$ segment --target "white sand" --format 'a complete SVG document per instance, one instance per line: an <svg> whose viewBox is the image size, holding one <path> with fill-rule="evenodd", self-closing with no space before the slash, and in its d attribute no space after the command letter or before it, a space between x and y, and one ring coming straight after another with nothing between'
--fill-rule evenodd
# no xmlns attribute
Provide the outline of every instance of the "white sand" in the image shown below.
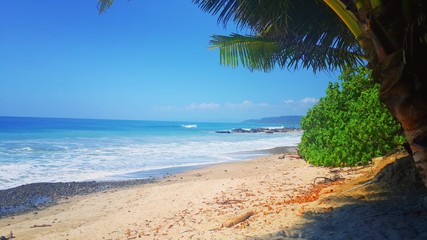
<svg viewBox="0 0 427 240"><path fill-rule="evenodd" d="M70 198L55 206L42 210L0 220L0 234L5 235L12 231L17 239L130 239L134 238L149 239L243 239L247 236L259 235L290 228L300 220L301 214L293 204L283 204L288 200L309 188L316 177L327 177L332 175L328 169L311 166L304 161L287 155L274 155L250 161L215 165L166 178L157 183L144 185L127 189L121 189ZM222 227L223 222L252 210L254 214L249 219L230 228Z"/></svg>

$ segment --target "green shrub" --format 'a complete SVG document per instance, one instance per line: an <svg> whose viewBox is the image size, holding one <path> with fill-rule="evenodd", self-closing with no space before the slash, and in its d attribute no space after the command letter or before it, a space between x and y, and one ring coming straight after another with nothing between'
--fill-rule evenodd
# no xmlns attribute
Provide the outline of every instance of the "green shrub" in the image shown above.
<svg viewBox="0 0 427 240"><path fill-rule="evenodd" d="M314 165L332 166L365 164L374 157L378 157L387 153L399 146L404 142L404 136L399 133L400 127L385 107L378 99L379 85L372 82L370 78L370 72L367 68L363 68L356 70L347 68L339 78L340 81L336 83L330 83L326 91L326 97L320 99L318 104L309 110L306 115L301 121L301 125L304 132L299 146L301 156Z"/></svg>

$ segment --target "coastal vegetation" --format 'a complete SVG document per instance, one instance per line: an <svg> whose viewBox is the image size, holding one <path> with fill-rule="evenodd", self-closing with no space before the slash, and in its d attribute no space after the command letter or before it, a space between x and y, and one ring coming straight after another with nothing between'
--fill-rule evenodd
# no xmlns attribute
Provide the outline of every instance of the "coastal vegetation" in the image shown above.
<svg viewBox="0 0 427 240"><path fill-rule="evenodd" d="M404 137L400 132L400 126L391 115L383 104L378 100L379 85L372 82L371 77L371 72L368 68L352 69L349 68L344 70L338 82L330 83L326 91L326 96L320 99L318 104L309 110L306 116L301 120L301 125L304 132L299 146L301 155L309 162L316 165L336 166L365 164L373 158L381 156L400 146L404 143Z"/></svg>

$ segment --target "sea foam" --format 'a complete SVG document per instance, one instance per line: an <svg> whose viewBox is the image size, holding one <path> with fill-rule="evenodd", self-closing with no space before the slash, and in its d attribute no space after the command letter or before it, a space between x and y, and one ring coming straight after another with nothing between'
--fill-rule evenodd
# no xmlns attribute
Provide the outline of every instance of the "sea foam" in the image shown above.
<svg viewBox="0 0 427 240"><path fill-rule="evenodd" d="M139 127L118 126L112 130L110 128L79 132L73 131L56 130L44 133L25 133L25 137L21 137L18 133L12 133L8 136L0 135L0 190L34 182L56 182L123 179L123 176L139 178L141 174L130 174L137 172L149 172L153 173L157 170L187 167L249 159L263 155L269 154L264 150L282 146L295 146L300 142L301 132L270 134L255 133L245 134L217 134L214 130L223 129L231 129L237 125L213 124L185 124L199 126L190 131L179 124L173 123L164 123L150 122L143 125L143 130Z"/></svg>

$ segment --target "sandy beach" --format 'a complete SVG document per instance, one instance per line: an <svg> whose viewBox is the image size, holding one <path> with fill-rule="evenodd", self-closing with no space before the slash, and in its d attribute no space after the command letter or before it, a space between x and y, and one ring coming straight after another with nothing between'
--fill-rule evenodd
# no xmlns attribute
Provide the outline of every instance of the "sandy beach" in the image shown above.
<svg viewBox="0 0 427 240"><path fill-rule="evenodd" d="M360 168L325 168L312 166L294 154L277 154L253 160L214 165L166 177L158 181L126 188L107 190L82 196L76 196L62 199L59 204L32 212L0 219L0 235L8 236L12 232L15 239L294 239L427 239L427 213L424 199L425 191L415 188L402 194L390 194L389 188L382 186L352 189L369 180L375 178L386 163L391 164L405 155L395 156L371 166ZM401 173L392 173L391 176L397 176Z"/></svg>

